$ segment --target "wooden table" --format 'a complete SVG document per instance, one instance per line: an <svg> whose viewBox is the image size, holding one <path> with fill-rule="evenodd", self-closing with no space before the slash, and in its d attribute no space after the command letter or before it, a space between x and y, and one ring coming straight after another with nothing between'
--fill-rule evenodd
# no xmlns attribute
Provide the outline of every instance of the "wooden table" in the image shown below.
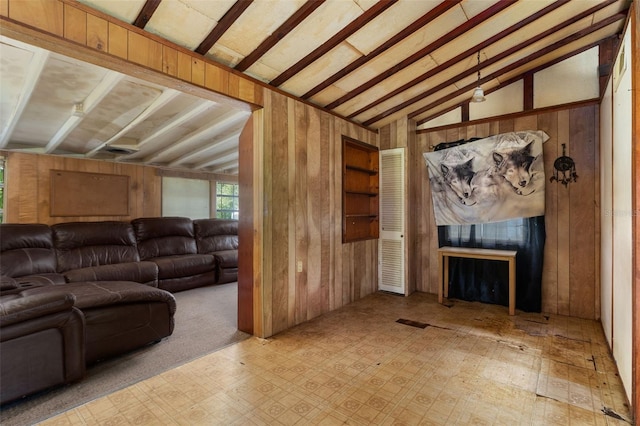
<svg viewBox="0 0 640 426"><path fill-rule="evenodd" d="M508 261L509 265L509 315L515 315L516 276L516 267L515 260L517 251L507 250L501 250L478 248L452 247L446 246L438 249L438 275L439 279L438 298L439 303L443 304L443 286L444 288L444 298L448 297L449 265L449 257L471 258L476 259L491 260Z"/></svg>

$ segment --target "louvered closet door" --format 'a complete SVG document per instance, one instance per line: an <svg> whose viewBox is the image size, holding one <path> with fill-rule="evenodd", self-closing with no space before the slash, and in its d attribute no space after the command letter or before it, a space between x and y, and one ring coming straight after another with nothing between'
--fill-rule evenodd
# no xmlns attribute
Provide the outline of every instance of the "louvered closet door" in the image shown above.
<svg viewBox="0 0 640 426"><path fill-rule="evenodd" d="M380 151L380 229L379 252L379 290L405 294L405 162L405 148L396 148L398 149L384 150Z"/></svg>

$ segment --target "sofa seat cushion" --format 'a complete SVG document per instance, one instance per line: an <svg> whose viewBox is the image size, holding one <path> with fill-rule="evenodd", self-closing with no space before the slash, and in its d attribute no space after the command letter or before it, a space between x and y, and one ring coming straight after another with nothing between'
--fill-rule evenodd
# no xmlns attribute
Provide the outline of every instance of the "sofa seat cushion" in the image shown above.
<svg viewBox="0 0 640 426"><path fill-rule="evenodd" d="M224 250L213 253L214 259L215 257L216 262L220 268L237 268L238 264L238 250Z"/></svg>
<svg viewBox="0 0 640 426"><path fill-rule="evenodd" d="M82 268L68 271L64 274L67 282L96 281L131 281L157 287L158 271L158 267L154 262L143 261L139 262L124 263L112 265L105 265Z"/></svg>
<svg viewBox="0 0 640 426"><path fill-rule="evenodd" d="M169 305L171 313L175 313L176 305L175 299L172 294L163 290L155 288L138 283L123 281L94 281L90 282L77 282L51 287L42 287L26 290L20 293L23 296L55 292L74 294L76 300L75 306L82 310L104 306L142 302L163 302Z"/></svg>
<svg viewBox="0 0 640 426"><path fill-rule="evenodd" d="M158 265L158 276L159 280L177 278L188 277L214 271L215 267L214 259L212 255L192 254L194 255L168 256L164 257L149 259Z"/></svg>

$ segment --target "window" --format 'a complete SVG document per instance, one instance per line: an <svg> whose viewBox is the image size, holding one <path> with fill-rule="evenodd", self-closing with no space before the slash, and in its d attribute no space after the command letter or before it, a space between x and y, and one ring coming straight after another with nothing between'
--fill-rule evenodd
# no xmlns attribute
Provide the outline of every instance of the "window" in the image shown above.
<svg viewBox="0 0 640 426"><path fill-rule="evenodd" d="M239 219L239 199L238 195L239 191L239 184L218 182L216 186L216 217L222 219Z"/></svg>
<svg viewBox="0 0 640 426"><path fill-rule="evenodd" d="M162 177L162 216L177 216L188 217L192 219L210 218L210 181L206 180L169 177Z"/></svg>

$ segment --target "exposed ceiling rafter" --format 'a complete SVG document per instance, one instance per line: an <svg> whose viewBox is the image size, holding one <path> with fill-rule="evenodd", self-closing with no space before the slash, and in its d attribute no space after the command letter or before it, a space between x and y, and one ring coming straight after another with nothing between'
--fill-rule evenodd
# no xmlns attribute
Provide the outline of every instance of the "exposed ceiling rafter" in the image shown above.
<svg viewBox="0 0 640 426"><path fill-rule="evenodd" d="M0 149L5 147L9 141L17 124L19 121L37 85L47 60L49 56L49 52L45 50L37 48L33 48L34 54L25 77L25 84L21 92L19 101L16 106L12 111L5 127L0 136Z"/></svg>
<svg viewBox="0 0 640 426"><path fill-rule="evenodd" d="M169 167L173 167L177 166L181 164L187 163L191 160L202 156L206 153L210 152L216 147L224 144L238 139L240 132L236 132L229 136L221 139L212 141L212 143L195 150L180 157L173 161L168 164ZM214 162L217 160L217 156L212 160L206 160ZM237 152L237 148L234 148L234 151Z"/></svg>
<svg viewBox="0 0 640 426"><path fill-rule="evenodd" d="M106 141L100 144L86 154L86 157L94 157L100 150L116 141L145 120L149 116L161 108L166 105L181 93L172 89L166 89L140 114L137 117Z"/></svg>
<svg viewBox="0 0 640 426"><path fill-rule="evenodd" d="M174 153L183 149L184 147L194 143L210 134L214 131L218 133L223 132L230 127L238 124L242 120L247 120L247 115L242 112L233 112L225 116L219 117L207 125L195 130L179 140L172 143L169 147L158 150L143 160L144 164L150 164L155 162L161 158Z"/></svg>
<svg viewBox="0 0 640 426"><path fill-rule="evenodd" d="M505 67L490 74L480 79L481 84L499 78L500 76L524 66L533 61L565 46L570 43L586 36L615 22L626 18L626 14L618 14L606 18L602 21L587 28L571 35L545 48L518 60ZM409 118L414 118L428 111L428 105L415 110L409 114ZM459 92L469 91L478 84L474 82L471 84L467 85L455 92L450 98L458 96ZM520 75L520 79L526 73L531 71L527 70ZM584 49L578 49L581 53ZM579 52L575 51L572 55ZM592 47L598 44L594 43ZM441 99L438 103L442 103Z"/></svg>
<svg viewBox="0 0 640 426"><path fill-rule="evenodd" d="M235 69L239 71L245 71L269 50L301 23L326 1L324 0L309 0L300 8L275 31L262 42L258 47L235 66Z"/></svg>
<svg viewBox="0 0 640 426"><path fill-rule="evenodd" d="M212 30L194 51L204 56L218 40L244 12L251 4L254 0L238 0L223 16Z"/></svg>
<svg viewBox="0 0 640 426"><path fill-rule="evenodd" d="M193 166L194 169L200 169L209 167L228 162L232 160L238 161L239 153L237 149L230 149L220 153L214 158L202 161L198 163Z"/></svg>
<svg viewBox="0 0 640 426"><path fill-rule="evenodd" d="M215 104L209 101L203 100L197 105L165 123L148 134L137 143L137 147L140 148L155 140L165 134L184 123L198 116ZM118 160L124 160L136 157L136 153L134 153L118 157Z"/></svg>
<svg viewBox="0 0 640 426"><path fill-rule="evenodd" d="M283 72L269 83L274 86L279 86L315 61L345 40L360 29L369 22L381 14L396 3L399 0L381 0L370 8L331 38L320 46Z"/></svg>
<svg viewBox="0 0 640 426"><path fill-rule="evenodd" d="M365 125L370 125L431 95L482 69L487 67L516 53L527 46L532 44L556 32L558 29L566 27L566 22L556 26L525 41L493 57L486 60L479 65L474 66L448 80L433 87L428 90L401 103L392 108L369 119L364 122ZM554 43L546 48L517 61L481 79L482 83L489 81L499 76L546 54L550 51L556 50L585 36L617 21L625 18L625 14L617 14ZM424 107L417 110L422 114ZM477 82L474 82L471 88L477 86ZM413 112L411 116L415 116Z"/></svg>
<svg viewBox="0 0 640 426"><path fill-rule="evenodd" d="M503 11L516 2L516 0L505 0L495 4L462 24L408 57L385 71L374 78L362 84L343 96L327 105L326 108L331 110L350 100L395 74L428 55L435 50L445 45L459 36L482 23L488 18L493 16Z"/></svg>
<svg viewBox="0 0 640 426"><path fill-rule="evenodd" d="M302 99L308 99L326 88L386 51L393 46L397 44L439 17L462 1L463 0L449 0L441 3L409 25L367 55L361 57L331 76L302 95Z"/></svg>
<svg viewBox="0 0 640 426"><path fill-rule="evenodd" d="M482 42L475 45L445 62L422 74L396 89L386 94L382 97L351 113L346 117L351 119L393 97L436 75L466 58L491 45L548 14L572 0L558 0L545 8ZM606 6L606 3L611 3L618 0L611 0L601 5L597 6L598 9ZM593 13L590 9L586 15ZM582 18L572 18L576 20Z"/></svg>
<svg viewBox="0 0 640 426"><path fill-rule="evenodd" d="M137 17L132 24L139 28L144 29L147 24L153 15L160 4L162 0L147 0L139 13Z"/></svg>
<svg viewBox="0 0 640 426"><path fill-rule="evenodd" d="M230 161L226 163L221 164L211 170L214 173L222 173L229 170L230 169L234 169L238 168L239 164L238 160L233 160L235 161ZM195 169L199 169L202 167L196 166Z"/></svg>
<svg viewBox="0 0 640 426"><path fill-rule="evenodd" d="M81 114L74 115L72 110L69 111L70 115L66 122L62 125L46 145L45 149L45 153L52 153L64 140L82 121L110 92L120 81L124 76L121 74L110 70L105 76L101 82L97 85L82 103L83 110Z"/></svg>

